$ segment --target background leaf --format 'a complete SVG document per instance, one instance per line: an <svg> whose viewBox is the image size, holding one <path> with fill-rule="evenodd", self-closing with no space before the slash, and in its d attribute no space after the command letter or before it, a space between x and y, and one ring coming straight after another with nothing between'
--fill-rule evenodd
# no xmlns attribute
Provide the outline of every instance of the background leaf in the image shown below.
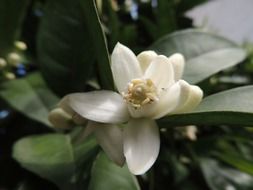
<svg viewBox="0 0 253 190"><path fill-rule="evenodd" d="M185 56L186 60L186 67L184 71L183 79L187 81L192 84L197 83L220 71L233 66L237 64L243 60L246 56L245 51L238 46L232 42L223 38L210 33L205 32L191 29L177 32L170 34L160 39L152 45L149 49L154 49L157 53L162 54L169 56L175 53L181 53Z"/></svg>
<svg viewBox="0 0 253 190"><path fill-rule="evenodd" d="M1 0L0 3L0 52L0 56L4 56L8 51L10 51L13 46L13 42L18 38L20 31L21 24L25 15L27 7L28 7L30 1L28 0L18 0L20 1L12 0Z"/></svg>
<svg viewBox="0 0 253 190"><path fill-rule="evenodd" d="M240 170L253 176L253 162L250 160L246 160L248 159L243 158L241 154L237 154L233 152L231 152L227 151L222 153L216 152L213 154L221 160L231 165Z"/></svg>
<svg viewBox="0 0 253 190"><path fill-rule="evenodd" d="M72 92L83 91L86 85L86 81L91 77L93 67L97 60L99 63L102 70L103 68L105 73L100 76L106 76L109 68L109 59L102 29L101 29L94 4L91 0L82 2L82 7L79 1L57 0L47 1L45 9L45 16L43 17L38 36L38 54L42 73L48 84L57 94L62 95ZM108 78L103 78L104 83L108 83Z"/></svg>
<svg viewBox="0 0 253 190"><path fill-rule="evenodd" d="M13 149L13 156L21 165L23 167L37 174L42 177L47 179L55 183L62 189L70 190L71 189L79 189L84 188L79 186L78 179L76 179L79 170L82 169L80 165L77 164L81 157L83 163L87 162L96 146L96 141L92 138L87 139L76 147L74 147L69 136L61 134L47 134L49 135L32 136L24 138L16 142ZM82 175L82 179L84 178Z"/></svg>
<svg viewBox="0 0 253 190"><path fill-rule="evenodd" d="M179 115L175 115L169 116L161 120L161 123L165 121L165 125L171 123L177 125L199 124L208 125L218 125L222 124L237 125L247 125L252 126L253 120L253 101L251 101L253 94L253 86L246 86L244 87L240 87L218 93L207 97L203 99L203 100L200 104L193 112Z"/></svg>
<svg viewBox="0 0 253 190"><path fill-rule="evenodd" d="M11 105L11 106L25 115L42 123L49 126L51 125L48 120L48 114L51 109L57 104L59 100L47 87L39 73L34 73L22 79L14 80L6 82L1 85L0 96Z"/></svg>
<svg viewBox="0 0 253 190"><path fill-rule="evenodd" d="M103 189L118 190L118 189L123 190L138 190L140 189L137 182L136 178L129 172L126 165L122 168L116 165L107 158L105 154L101 153L100 153L97 158L97 159L94 164L92 169L90 185L89 186L89 190L99 190Z"/></svg>
<svg viewBox="0 0 253 190"><path fill-rule="evenodd" d="M216 160L208 158L202 158L200 164L201 164L201 168L203 172L205 178L209 186L212 190L225 190L229 189L242 190L248 190L252 189L253 183L253 178L252 176L239 171L228 167L223 166L216 161Z"/></svg>
<svg viewBox="0 0 253 190"><path fill-rule="evenodd" d="M95 56L98 63L98 68L100 79L101 84L103 89L113 89L113 82L112 75L110 67L110 59L108 54L107 43L105 37L99 18L94 0L80 0L81 2L81 6L83 10L84 17L86 21L87 25L87 29L89 33L89 35L93 41L92 46L94 49Z"/></svg>

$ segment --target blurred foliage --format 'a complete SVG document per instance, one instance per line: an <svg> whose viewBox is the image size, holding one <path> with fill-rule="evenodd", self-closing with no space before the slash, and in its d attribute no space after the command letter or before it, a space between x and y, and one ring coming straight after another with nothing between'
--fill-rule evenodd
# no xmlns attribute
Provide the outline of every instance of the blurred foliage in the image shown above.
<svg viewBox="0 0 253 190"><path fill-rule="evenodd" d="M252 96L253 86L242 87L253 83L253 44L248 43L241 47L221 37L198 30L179 30L191 28L191 20L184 17L185 11L207 1L203 0L97 0L97 10L92 0L69 1L49 0L18 1L12 0L1 0L0 5L0 57L8 62L8 56L13 52L18 53L21 57L15 66L0 67L0 109L0 189L12 190L47 189L80 190L118 189L127 190L141 189L158 190L166 189L189 190L253 190L253 163ZM68 93L78 91L88 91L95 88L112 89L113 87L109 64L109 53L118 41L128 46L137 53L146 49L153 49L168 56L173 53L180 52L186 56L187 66L184 79L201 86L207 96L195 112L187 114L172 116L159 121L161 129L161 149L159 157L152 169L144 175L136 177L131 175L126 167L120 168L115 165L101 152L92 135L88 139L82 140L83 127L77 127L73 130L55 133L47 119L48 111L55 107L59 98ZM190 140L186 133L181 133L182 125L197 124L197 141ZM15 49L15 41L23 40L29 48L25 51ZM7 72L12 73L14 77L5 77ZM246 50L248 58L243 61Z"/></svg>

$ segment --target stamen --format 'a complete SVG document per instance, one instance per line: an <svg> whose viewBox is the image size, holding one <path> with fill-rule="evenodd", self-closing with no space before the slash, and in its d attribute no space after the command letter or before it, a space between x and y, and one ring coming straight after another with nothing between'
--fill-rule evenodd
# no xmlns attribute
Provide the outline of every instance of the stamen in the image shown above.
<svg viewBox="0 0 253 190"><path fill-rule="evenodd" d="M133 79L128 85L127 92L123 92L122 94L125 100L131 104L135 109L137 109L144 105L153 103L153 102L158 100L157 90L152 80L148 79Z"/></svg>

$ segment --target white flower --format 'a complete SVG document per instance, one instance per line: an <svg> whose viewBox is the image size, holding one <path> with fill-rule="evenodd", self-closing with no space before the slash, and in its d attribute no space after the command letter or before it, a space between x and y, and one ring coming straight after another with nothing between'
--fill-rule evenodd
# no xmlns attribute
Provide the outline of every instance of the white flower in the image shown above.
<svg viewBox="0 0 253 190"><path fill-rule="evenodd" d="M182 75L184 67L184 57L180 54L175 54L168 58L162 55L158 55L153 51L145 51L141 53L136 57L130 49L119 43L114 48L111 59L111 67L115 84L118 92L102 90L84 93L76 93L68 95L61 101L61 106L70 112L77 113L90 121L87 128L92 128L99 143L104 150L112 160L121 165L126 161L129 169L133 174L137 175L145 173L153 164L158 156L160 144L159 130L155 120L167 115L185 112L192 110L198 105L202 98L203 94L201 89L180 79Z"/></svg>

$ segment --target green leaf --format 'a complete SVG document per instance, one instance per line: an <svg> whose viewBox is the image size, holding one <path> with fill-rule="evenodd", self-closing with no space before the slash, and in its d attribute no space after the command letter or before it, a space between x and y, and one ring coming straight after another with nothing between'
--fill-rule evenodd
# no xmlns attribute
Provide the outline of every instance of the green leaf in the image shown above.
<svg viewBox="0 0 253 190"><path fill-rule="evenodd" d="M194 111L189 113L168 116L160 120L161 124L165 126L169 124L178 125L198 124L209 125L218 125L220 124L252 126L253 120L253 101L251 101L253 96L253 86L243 86L245 87L233 88L235 89L225 91L206 97Z"/></svg>
<svg viewBox="0 0 253 190"><path fill-rule="evenodd" d="M0 96L6 101L14 108L30 118L38 121L46 125L50 126L48 119L48 114L51 109L58 103L59 99L48 89L39 73L33 73L22 79L14 80L6 82L1 85Z"/></svg>
<svg viewBox="0 0 253 190"><path fill-rule="evenodd" d="M38 52L39 60L43 76L44 76L48 84L53 90L55 92L60 95L64 95L71 92L83 91L86 85L86 81L91 77L92 71L96 61L99 63L99 69L103 70L103 76L111 77L109 63L109 58L102 30L98 19L93 1L90 0L82 2L82 7L80 1L57 0L47 1L45 9L45 14L42 20L38 37ZM107 78L102 78L102 81L107 84L109 79ZM108 86L104 85L104 89Z"/></svg>
<svg viewBox="0 0 253 190"><path fill-rule="evenodd" d="M5 55L8 51L10 51L13 46L13 42L18 39L18 36L20 32L20 28L28 6L30 1L28 0L18 0L20 1L12 0L1 0L0 3L0 52L0 56L1 56Z"/></svg>
<svg viewBox="0 0 253 190"><path fill-rule="evenodd" d="M94 49L95 56L97 60L98 64L98 68L100 76L102 87L104 89L113 89L114 86L110 66L110 59L109 57L107 44L104 32L103 32L101 24L99 18L95 3L95 0L80 0L83 11L84 17L86 21L87 25L87 29L92 40L93 40L93 44L92 45Z"/></svg>
<svg viewBox="0 0 253 190"><path fill-rule="evenodd" d="M103 189L118 190L139 190L140 188L135 177L130 173L126 166L125 166L121 168L116 165L109 160L104 153L100 153L95 162L92 169L90 185L89 186L89 190L99 190Z"/></svg>
<svg viewBox="0 0 253 190"><path fill-rule="evenodd" d="M68 135L58 134L48 134L46 135L40 135L27 137L22 139L18 141L14 144L13 153L13 158L19 162L21 166L35 173L43 178L47 179L53 182L58 185L62 189L81 189L81 187L78 187L77 179L75 179L76 175L78 171L81 167L78 162L82 157L82 163L85 163L89 159L91 154L96 146L96 141L92 138L87 139L82 143L76 146L79 148L77 148L72 145L70 137Z"/></svg>
<svg viewBox="0 0 253 190"><path fill-rule="evenodd" d="M238 46L232 42L223 38L210 33L205 32L191 29L177 32L168 35L162 38L153 44L149 49L154 49L157 53L162 54L169 56L175 53L181 53L185 56L186 60L186 65L183 77L183 79L191 83L198 83L216 73L225 69L233 66L237 64L243 60L246 56L245 51Z"/></svg>
<svg viewBox="0 0 253 190"><path fill-rule="evenodd" d="M157 3L158 4L156 14L156 19L158 24L157 28L158 27L156 32L160 35L159 36L165 35L167 33L174 31L176 28L176 16L175 5L174 1L170 1L158 0Z"/></svg>
<svg viewBox="0 0 253 190"><path fill-rule="evenodd" d="M190 10L188 9L194 8L194 7L199 5L200 4L207 2L207 0L190 0L192 1L184 0L180 0L182 1L178 1L178 8L180 12L185 13L185 11Z"/></svg>
<svg viewBox="0 0 253 190"><path fill-rule="evenodd" d="M253 161L243 158L241 154L238 154L234 152L227 152L219 153L221 152L216 152L212 155L214 155L223 161L231 165L240 170L253 176Z"/></svg>
<svg viewBox="0 0 253 190"><path fill-rule="evenodd" d="M201 168L208 185L211 189L212 190L219 190L234 189L247 190L251 190L253 185L253 177L250 175L244 173L237 170L220 165L216 160L208 158L202 158L200 164L201 164Z"/></svg>

